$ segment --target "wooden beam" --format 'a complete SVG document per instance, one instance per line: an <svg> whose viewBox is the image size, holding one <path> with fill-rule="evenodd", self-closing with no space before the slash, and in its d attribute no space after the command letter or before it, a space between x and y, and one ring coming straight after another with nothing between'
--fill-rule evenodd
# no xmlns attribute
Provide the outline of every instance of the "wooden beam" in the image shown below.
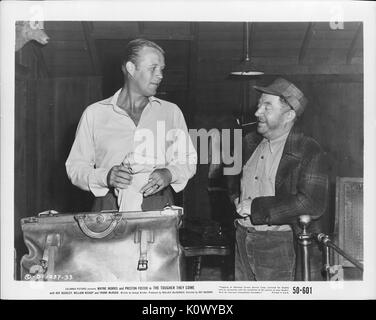
<svg viewBox="0 0 376 320"><path fill-rule="evenodd" d="M291 77L295 81L301 81L314 83L318 84L341 83L346 83L350 82L355 83L363 83L364 79L363 74L340 74L342 75L336 74L285 74L286 77ZM266 83L270 81L270 82L274 80L276 76L275 74L270 74L266 75L261 75L263 81L265 80Z"/></svg>
<svg viewBox="0 0 376 320"><path fill-rule="evenodd" d="M193 40L193 36L188 34L184 35L185 34L163 34L153 33L155 34L149 33L141 33L137 35L138 38L145 38L151 40ZM102 39L107 40L111 39L112 40L124 40L124 34L118 33L109 32L105 30L98 30L100 31L95 31L91 36L94 40L98 40ZM130 38L134 38L136 35L130 37Z"/></svg>
<svg viewBox="0 0 376 320"><path fill-rule="evenodd" d="M249 23L249 39L247 39L249 47L249 54L250 58L252 56L253 48L253 42L255 30L254 23L250 22Z"/></svg>
<svg viewBox="0 0 376 320"><path fill-rule="evenodd" d="M190 41L189 54L189 59L188 64L189 62L188 87L188 104L190 111L188 114L189 119L187 119L189 124L193 122L193 115L195 114L197 105L196 97L197 89L197 79L198 75L197 71L198 61L198 50L199 44L198 46L199 32L199 22L190 22L190 34L193 36L192 41Z"/></svg>
<svg viewBox="0 0 376 320"><path fill-rule="evenodd" d="M37 68L36 73L37 71L36 77L41 78L49 78L49 73L48 68L42 53L40 45L32 43L32 51L37 61Z"/></svg>
<svg viewBox="0 0 376 320"><path fill-rule="evenodd" d="M293 74L322 75L330 75L359 74L359 75L363 74L363 64L344 64L330 65L328 64L316 65L270 65L259 63L257 63L258 67L263 70L267 74L273 74L278 75L289 74Z"/></svg>
<svg viewBox="0 0 376 320"><path fill-rule="evenodd" d="M362 33L363 28L363 23L361 22L360 21L357 29L355 33L349 48L346 58L346 63L349 64L350 64L355 52L356 48L356 44L359 37Z"/></svg>
<svg viewBox="0 0 376 320"><path fill-rule="evenodd" d="M145 23L143 22L138 22L138 25L139 33L142 34L145 32Z"/></svg>
<svg viewBox="0 0 376 320"><path fill-rule="evenodd" d="M301 64L303 61L305 57L307 51L308 45L311 40L313 33L313 27L314 23L313 22L309 22L303 40L300 50L298 59L298 63Z"/></svg>
<svg viewBox="0 0 376 320"><path fill-rule="evenodd" d="M96 46L95 45L95 40L93 36L92 37L93 31L93 26L92 22L82 22L82 26L85 40L87 45L87 49L90 57L93 69L95 75L99 75L101 72L100 62Z"/></svg>

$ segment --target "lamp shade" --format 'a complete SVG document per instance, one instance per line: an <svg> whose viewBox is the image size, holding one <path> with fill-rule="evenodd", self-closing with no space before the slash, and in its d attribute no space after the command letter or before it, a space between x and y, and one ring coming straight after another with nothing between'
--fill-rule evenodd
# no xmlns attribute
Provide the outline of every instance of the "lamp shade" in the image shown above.
<svg viewBox="0 0 376 320"><path fill-rule="evenodd" d="M250 60L245 60L236 66L230 74L233 76L255 76L264 74L265 73L261 71L257 71L255 67L251 62Z"/></svg>

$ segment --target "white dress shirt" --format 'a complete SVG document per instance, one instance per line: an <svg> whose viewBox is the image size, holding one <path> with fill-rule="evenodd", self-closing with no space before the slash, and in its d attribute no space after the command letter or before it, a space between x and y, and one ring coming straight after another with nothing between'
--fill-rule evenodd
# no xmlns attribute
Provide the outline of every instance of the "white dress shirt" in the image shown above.
<svg viewBox="0 0 376 320"><path fill-rule="evenodd" d="M66 163L67 174L73 184L86 191L90 191L97 197L105 196L108 192L107 177L109 171L114 165L119 165L131 154L136 164L141 158L141 162L147 160L145 166L151 169L160 168L168 168L172 175L171 187L177 192L183 190L189 179L196 173L197 154L188 133L187 127L182 112L175 104L152 97L149 98L149 102L143 111L137 127L126 111L116 105L121 88L111 97L88 106L83 113L76 132L76 136Z"/></svg>

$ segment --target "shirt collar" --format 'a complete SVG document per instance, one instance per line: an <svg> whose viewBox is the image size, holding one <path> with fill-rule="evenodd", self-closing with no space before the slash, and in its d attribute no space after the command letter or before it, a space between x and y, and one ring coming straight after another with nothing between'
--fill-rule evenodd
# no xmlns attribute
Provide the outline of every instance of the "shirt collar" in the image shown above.
<svg viewBox="0 0 376 320"><path fill-rule="evenodd" d="M119 95L122 89L123 88L121 88L117 90L114 95L106 99L101 101L100 103L106 105L111 105L115 108L119 108L116 103ZM154 103L152 102L156 102L160 104L161 104L160 100L159 99L154 97L155 96L152 96L148 98L150 104Z"/></svg>
<svg viewBox="0 0 376 320"><path fill-rule="evenodd" d="M262 141L262 143L266 143L268 146L271 153L275 153L273 152L281 145L285 143L290 131L287 132L281 136L275 139L271 140L269 140L265 138Z"/></svg>

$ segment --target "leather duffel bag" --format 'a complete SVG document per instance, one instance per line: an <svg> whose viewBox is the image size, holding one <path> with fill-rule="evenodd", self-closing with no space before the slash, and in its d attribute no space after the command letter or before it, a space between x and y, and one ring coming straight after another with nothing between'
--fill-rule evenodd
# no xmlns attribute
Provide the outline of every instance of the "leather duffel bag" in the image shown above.
<svg viewBox="0 0 376 320"><path fill-rule="evenodd" d="M182 251L179 241L179 229L184 209L177 207L167 207L163 210L157 211L123 212L89 212L72 214L49 211L40 214L36 217L23 218L21 222L25 244L30 252L21 258L21 280L57 281L182 281Z"/></svg>

